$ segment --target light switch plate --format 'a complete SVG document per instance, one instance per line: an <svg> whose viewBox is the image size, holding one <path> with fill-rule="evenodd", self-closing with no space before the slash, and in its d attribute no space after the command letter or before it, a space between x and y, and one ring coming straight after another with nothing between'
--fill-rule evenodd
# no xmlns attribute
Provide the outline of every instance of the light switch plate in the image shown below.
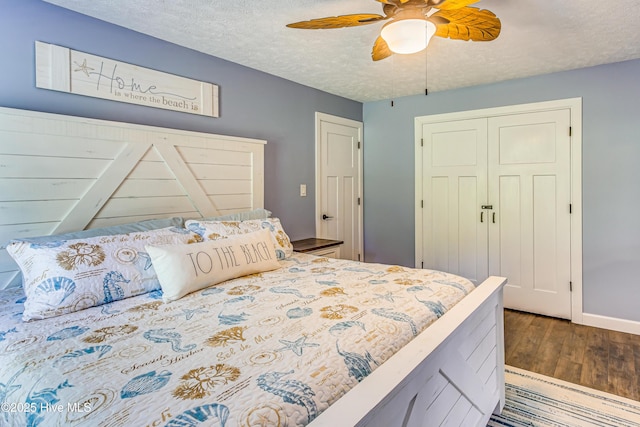
<svg viewBox="0 0 640 427"><path fill-rule="evenodd" d="M306 197L307 195L307 188L306 184L300 184L300 196L302 197Z"/></svg>

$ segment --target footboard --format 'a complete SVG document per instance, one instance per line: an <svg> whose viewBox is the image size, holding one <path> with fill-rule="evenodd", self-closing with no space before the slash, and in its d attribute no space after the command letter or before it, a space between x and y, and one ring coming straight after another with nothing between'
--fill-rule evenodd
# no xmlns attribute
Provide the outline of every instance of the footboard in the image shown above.
<svg viewBox="0 0 640 427"><path fill-rule="evenodd" d="M507 279L490 276L487 280L354 388L325 411L311 423L311 427L328 426L407 427L448 425L455 426L485 426L492 412L500 412L504 404L504 355L502 290Z"/></svg>

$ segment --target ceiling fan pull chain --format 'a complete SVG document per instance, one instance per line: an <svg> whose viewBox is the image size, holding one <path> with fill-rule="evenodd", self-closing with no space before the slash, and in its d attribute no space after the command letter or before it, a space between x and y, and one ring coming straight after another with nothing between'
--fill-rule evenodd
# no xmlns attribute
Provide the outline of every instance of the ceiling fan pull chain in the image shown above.
<svg viewBox="0 0 640 427"><path fill-rule="evenodd" d="M427 52L428 48L429 47L425 48L425 96L428 96L428 54Z"/></svg>
<svg viewBox="0 0 640 427"><path fill-rule="evenodd" d="M392 73L390 74L394 77L391 82L392 87L391 88L391 107L394 107L394 99L393 99L395 95L395 57L392 57L391 60Z"/></svg>

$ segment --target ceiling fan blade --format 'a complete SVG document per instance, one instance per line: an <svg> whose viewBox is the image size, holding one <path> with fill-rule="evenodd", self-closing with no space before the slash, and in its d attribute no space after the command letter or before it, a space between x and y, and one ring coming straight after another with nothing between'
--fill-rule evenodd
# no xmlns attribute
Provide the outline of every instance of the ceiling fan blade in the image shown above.
<svg viewBox="0 0 640 427"><path fill-rule="evenodd" d="M464 7L464 8L452 10L440 10L429 18L439 19L443 18L449 21L449 24L436 23L437 28L435 36L446 38L461 40L484 41L490 41L495 39L499 36L501 28L501 23L494 13L487 10L481 10L476 8Z"/></svg>
<svg viewBox="0 0 640 427"><path fill-rule="evenodd" d="M386 42L383 38L379 36L375 42L371 53L373 61L378 61L386 58L392 55L393 53L389 48Z"/></svg>
<svg viewBox="0 0 640 427"><path fill-rule="evenodd" d="M429 21L436 25L436 27L443 25L447 25L451 22L450 21L442 16L437 15L436 13L428 18L428 22Z"/></svg>
<svg viewBox="0 0 640 427"><path fill-rule="evenodd" d="M430 6L442 10L450 10L459 9L470 5L478 2L480 0L427 0Z"/></svg>
<svg viewBox="0 0 640 427"><path fill-rule="evenodd" d="M357 26L369 24L383 20L388 19L387 17L377 14L352 14L350 15L344 15L333 17L328 17L315 19L288 24L286 27L302 29L331 29Z"/></svg>

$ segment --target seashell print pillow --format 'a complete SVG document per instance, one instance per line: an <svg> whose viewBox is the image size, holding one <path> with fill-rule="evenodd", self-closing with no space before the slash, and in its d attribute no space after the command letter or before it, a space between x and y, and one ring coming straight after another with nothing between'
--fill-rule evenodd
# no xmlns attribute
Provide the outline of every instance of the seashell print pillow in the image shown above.
<svg viewBox="0 0 640 427"><path fill-rule="evenodd" d="M147 231L70 240L62 240L39 243L24 241L12 241L6 249L19 266L23 276L23 285L26 297L23 315L23 321L53 317L160 289L160 284L149 255L145 250L145 244L155 246L192 243L201 239L184 229L171 227Z"/></svg>
<svg viewBox="0 0 640 427"><path fill-rule="evenodd" d="M278 259L284 259L290 257L293 252L293 247L278 218L261 219L241 221L219 221L189 220L185 221L185 227L192 232L198 234L205 240L215 240L234 235L243 234L260 230L265 228L270 231Z"/></svg>
<svg viewBox="0 0 640 427"><path fill-rule="evenodd" d="M99 228L94 228L66 233L31 237L16 239L14 241L25 241L31 243L37 243L41 244L54 241L62 240L83 239L100 236L122 234L152 230L171 227L177 227L182 228L184 221L182 217L173 217L169 218L165 218L144 220L136 222L121 224Z"/></svg>

